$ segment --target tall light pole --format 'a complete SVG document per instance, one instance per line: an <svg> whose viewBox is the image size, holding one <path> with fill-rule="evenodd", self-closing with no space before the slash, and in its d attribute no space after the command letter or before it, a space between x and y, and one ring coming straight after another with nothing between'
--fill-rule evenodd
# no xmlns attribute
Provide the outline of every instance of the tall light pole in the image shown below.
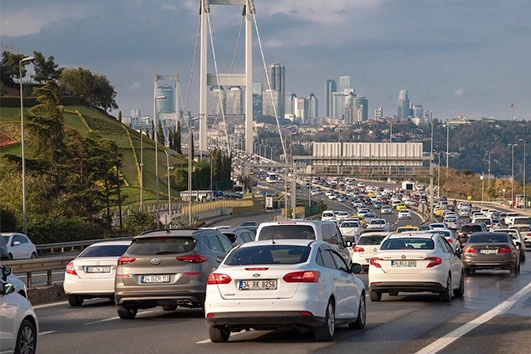
<svg viewBox="0 0 531 354"><path fill-rule="evenodd" d="M433 213L434 209L433 210L434 200L434 193L433 188L434 190L433 181L433 162L434 156L433 152L434 124L433 119L431 120L431 124L430 155L429 167L430 177L430 195L429 212L431 217L435 222L435 217Z"/></svg>
<svg viewBox="0 0 531 354"><path fill-rule="evenodd" d="M25 151L24 128L24 119L23 96L23 91L22 68L22 64L26 62L32 61L36 58L32 57L26 57L19 60L19 74L20 96L21 122L21 157L22 179L22 188L23 210L23 224L24 234L28 235L27 234L27 222L26 191L26 187L25 164Z"/></svg>
<svg viewBox="0 0 531 354"><path fill-rule="evenodd" d="M143 129L143 122L144 118L142 116L140 119L140 145L141 149L140 166L140 212L143 213L143 169L144 165L143 160L143 134L144 136Z"/></svg>
<svg viewBox="0 0 531 354"><path fill-rule="evenodd" d="M171 208L171 201L170 174L169 154L167 150L167 148L164 152L166 156L167 170L167 182L168 202L168 213L169 219L167 225L168 229L170 227L168 227L171 222L172 209Z"/></svg>
<svg viewBox="0 0 531 354"><path fill-rule="evenodd" d="M493 152L494 151L489 151L487 152L488 154L488 188L490 191L490 187L491 171L491 155Z"/></svg>
<svg viewBox="0 0 531 354"><path fill-rule="evenodd" d="M160 213L159 190L159 182L158 159L158 127L157 104L157 100L166 99L166 96L155 96L154 101L154 129L155 151L155 160L156 194L156 219L157 217L156 223L157 229L159 229L160 223Z"/></svg>
<svg viewBox="0 0 531 354"><path fill-rule="evenodd" d="M447 130L447 142L446 146L447 148L446 155L446 173L448 177L449 169L449 124L447 120L446 124Z"/></svg>
<svg viewBox="0 0 531 354"><path fill-rule="evenodd" d="M509 144L507 145L511 147L512 153L511 166L512 170L511 175L511 206L514 207L514 147L518 145L519 144L513 143L515 144Z"/></svg>
<svg viewBox="0 0 531 354"><path fill-rule="evenodd" d="M526 203L527 205L526 198L526 143L525 139L519 139L519 141L521 141L524 143L523 148L523 199L524 209L526 209Z"/></svg>

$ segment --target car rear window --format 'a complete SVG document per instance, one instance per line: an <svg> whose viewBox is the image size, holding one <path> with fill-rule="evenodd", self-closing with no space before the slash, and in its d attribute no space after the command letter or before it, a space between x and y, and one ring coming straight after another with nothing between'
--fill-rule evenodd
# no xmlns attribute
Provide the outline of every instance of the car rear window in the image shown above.
<svg viewBox="0 0 531 354"><path fill-rule="evenodd" d="M477 225L464 225L466 226L462 226L461 229L462 232L468 232L466 233L477 232L482 231L482 230L481 226Z"/></svg>
<svg viewBox="0 0 531 354"><path fill-rule="evenodd" d="M475 234L471 235L468 242L471 243L504 243L508 242L508 238L506 234Z"/></svg>
<svg viewBox="0 0 531 354"><path fill-rule="evenodd" d="M243 265L260 265L283 264L293 264L304 263L307 261L311 248L307 246L291 245L265 245L263 246L258 246L238 248L233 250L227 257L224 263L226 265L236 266Z"/></svg>
<svg viewBox="0 0 531 354"><path fill-rule="evenodd" d="M196 242L193 237L172 237L162 236L160 237L138 238L133 240L132 244L128 247L127 253L133 255L155 255L175 253L185 253L189 252L195 248Z"/></svg>
<svg viewBox="0 0 531 354"><path fill-rule="evenodd" d="M89 247L82 252L78 256L79 258L86 257L118 257L122 255L127 249L129 245L104 245L100 246Z"/></svg>
<svg viewBox="0 0 531 354"><path fill-rule="evenodd" d="M415 238L410 237L406 238L396 238L388 239L381 244L380 250L390 250L411 249L434 249L434 243L432 239L422 238Z"/></svg>
<svg viewBox="0 0 531 354"><path fill-rule="evenodd" d="M259 240L296 239L308 239L312 240L316 239L315 233L313 227L309 225L275 225L271 226L263 227L260 231L258 237Z"/></svg>
<svg viewBox="0 0 531 354"><path fill-rule="evenodd" d="M385 237L385 235L381 235L381 236L360 237L359 242L358 240L358 245L380 245L382 241Z"/></svg>

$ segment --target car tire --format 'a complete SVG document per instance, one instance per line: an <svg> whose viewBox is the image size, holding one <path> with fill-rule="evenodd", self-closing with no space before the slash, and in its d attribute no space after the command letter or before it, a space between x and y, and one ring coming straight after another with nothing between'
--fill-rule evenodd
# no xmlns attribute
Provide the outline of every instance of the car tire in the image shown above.
<svg viewBox="0 0 531 354"><path fill-rule="evenodd" d="M439 294L440 301L445 302L450 302L452 297L452 291L451 280L451 276L449 275L447 279L447 281L446 288L442 291Z"/></svg>
<svg viewBox="0 0 531 354"><path fill-rule="evenodd" d="M122 319L134 319L137 313L138 309L133 307L126 307L122 305L117 305L117 310L118 316Z"/></svg>
<svg viewBox="0 0 531 354"><path fill-rule="evenodd" d="M228 328L224 327L210 327L209 330L210 340L215 343L222 342L227 342L230 336L230 331Z"/></svg>
<svg viewBox="0 0 531 354"><path fill-rule="evenodd" d="M365 294L363 291L360 296L360 298L358 310L358 316L356 321L349 324L349 328L352 329L361 329L365 328L366 322L366 299Z"/></svg>
<svg viewBox="0 0 531 354"><path fill-rule="evenodd" d="M15 345L15 349L14 353L19 354L23 353L34 354L36 351L37 338L38 334L35 326L30 320L25 319L22 323L18 332L16 341Z"/></svg>
<svg viewBox="0 0 531 354"><path fill-rule="evenodd" d="M454 296L459 297L465 296L464 295L464 274L462 271L461 276L460 283L458 288L454 290Z"/></svg>
<svg viewBox="0 0 531 354"><path fill-rule="evenodd" d="M372 302L376 302L381 301L382 293L378 291L372 290L370 292L370 299Z"/></svg>
<svg viewBox="0 0 531 354"><path fill-rule="evenodd" d="M68 295L68 301L71 306L76 306L74 307L80 306L83 304L84 300L82 297L75 295Z"/></svg>
<svg viewBox="0 0 531 354"><path fill-rule="evenodd" d="M330 299L326 308L325 313L325 320L322 326L315 329L314 336L317 341L331 341L333 338L335 330L335 313L334 308L333 301Z"/></svg>

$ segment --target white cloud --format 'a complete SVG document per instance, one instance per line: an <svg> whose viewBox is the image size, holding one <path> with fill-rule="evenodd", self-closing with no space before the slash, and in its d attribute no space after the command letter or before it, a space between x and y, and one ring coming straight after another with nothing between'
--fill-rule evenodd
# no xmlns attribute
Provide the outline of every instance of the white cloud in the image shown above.
<svg viewBox="0 0 531 354"><path fill-rule="evenodd" d="M65 8L65 6L57 7L41 7L35 8L30 11L26 9L8 10L3 10L1 15L0 28L1 36L15 37L19 37L33 34L37 34L49 26L60 23L64 21L72 21L81 19L87 17L89 14L84 7L77 5L70 8Z"/></svg>

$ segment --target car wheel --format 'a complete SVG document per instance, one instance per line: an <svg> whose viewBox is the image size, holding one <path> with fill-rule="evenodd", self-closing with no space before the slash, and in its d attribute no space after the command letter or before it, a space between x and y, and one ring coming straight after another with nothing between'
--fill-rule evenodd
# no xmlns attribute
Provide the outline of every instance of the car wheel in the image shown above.
<svg viewBox="0 0 531 354"><path fill-rule="evenodd" d="M381 301L382 293L378 291L371 290L370 293L370 300L373 302Z"/></svg>
<svg viewBox="0 0 531 354"><path fill-rule="evenodd" d="M211 327L209 328L210 340L213 342L227 342L230 336L230 331L228 328L224 327Z"/></svg>
<svg viewBox="0 0 531 354"><path fill-rule="evenodd" d="M68 301L71 306L80 306L83 304L84 300L82 297L75 295L68 295Z"/></svg>
<svg viewBox="0 0 531 354"><path fill-rule="evenodd" d="M359 306L358 311L358 316L356 321L349 324L349 328L352 329L361 329L365 328L366 322L366 303L365 294L363 291L360 296Z"/></svg>
<svg viewBox="0 0 531 354"><path fill-rule="evenodd" d="M460 283L458 288L456 289L454 289L454 295L457 297L462 297L464 294L464 274L462 271L461 276Z"/></svg>
<svg viewBox="0 0 531 354"><path fill-rule="evenodd" d="M134 319L137 313L138 309L133 307L126 307L122 305L118 305L117 308L117 312L120 318L123 319Z"/></svg>
<svg viewBox="0 0 531 354"><path fill-rule="evenodd" d="M36 351L37 338L36 327L32 322L26 319L22 322L17 337L15 348L15 354L34 354Z"/></svg>
<svg viewBox="0 0 531 354"><path fill-rule="evenodd" d="M169 306L162 306L163 310L166 311L175 311L177 307L177 305L171 305Z"/></svg>
<svg viewBox="0 0 531 354"><path fill-rule="evenodd" d="M442 291L439 294L440 301L447 302L451 301L452 293L451 278L452 277L448 276L446 286L446 288Z"/></svg>
<svg viewBox="0 0 531 354"><path fill-rule="evenodd" d="M325 321L323 325L315 330L314 334L317 341L331 341L333 338L335 330L335 317L334 306L332 300L329 300L328 304L325 311Z"/></svg>
<svg viewBox="0 0 531 354"><path fill-rule="evenodd" d="M13 254L9 253L8 256L8 260L13 260Z"/></svg>
<svg viewBox="0 0 531 354"><path fill-rule="evenodd" d="M33 259L37 258L37 255L34 251L31 255L31 259Z"/></svg>

